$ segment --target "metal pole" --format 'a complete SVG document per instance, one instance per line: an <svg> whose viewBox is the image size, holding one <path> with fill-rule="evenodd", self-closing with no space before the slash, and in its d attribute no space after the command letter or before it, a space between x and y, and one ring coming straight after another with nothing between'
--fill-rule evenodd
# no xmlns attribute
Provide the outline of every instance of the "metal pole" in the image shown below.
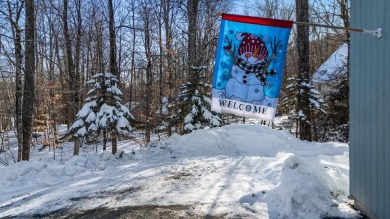
<svg viewBox="0 0 390 219"><path fill-rule="evenodd" d="M368 30L359 28L345 27L329 25L322 24L318 24L306 22L293 21L293 24L298 25L315 26L327 28L338 29L350 31L364 33L372 35L378 37L376 38L381 38L382 36L382 28L378 28L377 30ZM217 16L222 16L222 13L217 13Z"/></svg>
<svg viewBox="0 0 390 219"><path fill-rule="evenodd" d="M339 29L351 31L358 32L364 32L364 30L359 28L343 27L330 25L318 24L306 22L303 22L293 21L293 24L299 25L312 26L324 27L326 28Z"/></svg>
<svg viewBox="0 0 390 219"><path fill-rule="evenodd" d="M318 24L306 22L303 22L293 21L293 24L299 25L314 26L322 27L327 28L338 29L350 31L359 32L368 34L378 37L376 38L381 38L382 36L382 28L378 28L377 30L368 30L359 28L345 27L336 26L330 25Z"/></svg>

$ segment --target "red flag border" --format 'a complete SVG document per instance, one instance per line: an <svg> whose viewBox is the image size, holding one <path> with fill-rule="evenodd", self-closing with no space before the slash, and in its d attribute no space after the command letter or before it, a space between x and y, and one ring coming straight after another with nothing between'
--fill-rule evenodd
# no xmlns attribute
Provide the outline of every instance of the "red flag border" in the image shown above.
<svg viewBox="0 0 390 219"><path fill-rule="evenodd" d="M285 20L272 19L268 18L256 17L251 16L237 15L222 13L222 19L231 21L248 23L252 24L256 24L268 26L272 26L286 28L290 28L291 30L293 23L293 21Z"/></svg>

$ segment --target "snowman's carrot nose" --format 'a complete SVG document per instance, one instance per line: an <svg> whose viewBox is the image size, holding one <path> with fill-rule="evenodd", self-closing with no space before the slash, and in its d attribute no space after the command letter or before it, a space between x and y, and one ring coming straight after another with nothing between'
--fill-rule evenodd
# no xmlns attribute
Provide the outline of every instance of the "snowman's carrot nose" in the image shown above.
<svg viewBox="0 0 390 219"><path fill-rule="evenodd" d="M253 53L252 56L256 58L257 58L257 55L259 51L260 47L257 47Z"/></svg>

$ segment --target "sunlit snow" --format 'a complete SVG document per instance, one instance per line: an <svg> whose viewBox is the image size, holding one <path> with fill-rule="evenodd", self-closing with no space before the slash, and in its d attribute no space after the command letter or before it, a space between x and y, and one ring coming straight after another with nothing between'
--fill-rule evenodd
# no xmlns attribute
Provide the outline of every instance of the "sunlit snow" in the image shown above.
<svg viewBox="0 0 390 219"><path fill-rule="evenodd" d="M54 150L33 148L30 162L11 163L7 166L0 166L0 218L10 216L30 217L35 214L43 214L62 209L70 209L74 212L100 207L117 208L123 206L158 205L190 205L196 215L213 215L222 214L229 218L305 218L312 219L326 217L353 218L358 216L358 212L354 211L348 204L349 186L349 148L347 144L334 142L322 143L313 143L300 141L286 131L279 131L257 124L245 125L229 125L218 128L198 130L183 136L175 134L166 140L154 142L144 149L135 141L118 141L118 150L124 152L121 158L110 153L110 142L107 151L102 152L101 143L82 146L79 156L73 156L72 143L65 143L55 150L56 156L54 161Z"/></svg>

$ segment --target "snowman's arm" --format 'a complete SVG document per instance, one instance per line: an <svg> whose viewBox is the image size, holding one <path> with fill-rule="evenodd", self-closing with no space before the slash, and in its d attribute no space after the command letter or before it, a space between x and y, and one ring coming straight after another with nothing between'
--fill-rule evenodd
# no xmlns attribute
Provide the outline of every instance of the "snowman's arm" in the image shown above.
<svg viewBox="0 0 390 219"><path fill-rule="evenodd" d="M276 41L276 37L275 36L273 43L271 40L271 47L272 53L271 57L267 60L267 63L264 69L267 73L268 69L268 68L270 64L273 60L275 57L277 53L277 49L281 41L280 39L277 43Z"/></svg>
<svg viewBox="0 0 390 219"><path fill-rule="evenodd" d="M273 56L274 55L276 55L277 51L277 49L281 41L280 39L277 43L276 41L276 37L274 37L274 42L271 42L271 47Z"/></svg>
<svg viewBox="0 0 390 219"><path fill-rule="evenodd" d="M260 81L263 86L266 85L267 85L267 80L265 79L269 76L273 76L277 74L277 70L273 69L270 71L264 71L260 73L256 74L256 76Z"/></svg>

